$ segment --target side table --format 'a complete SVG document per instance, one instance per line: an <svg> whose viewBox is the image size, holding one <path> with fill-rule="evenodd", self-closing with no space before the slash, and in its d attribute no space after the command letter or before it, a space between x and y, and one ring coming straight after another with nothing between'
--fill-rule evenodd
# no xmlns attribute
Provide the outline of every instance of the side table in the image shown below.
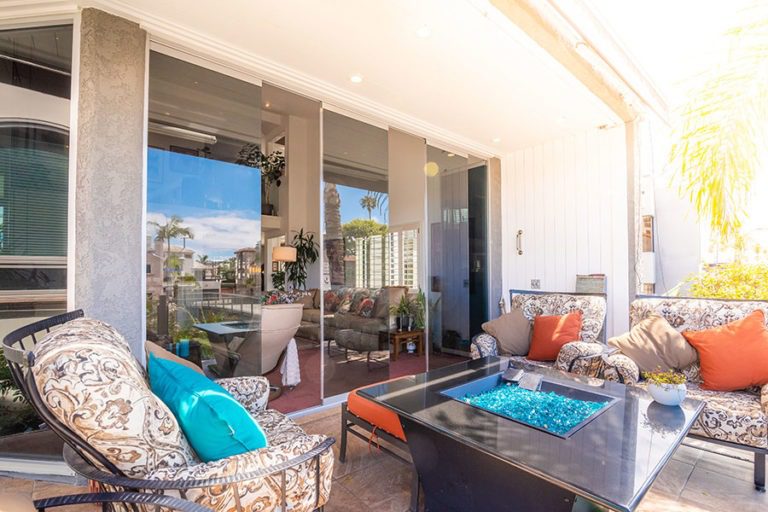
<svg viewBox="0 0 768 512"><path fill-rule="evenodd" d="M417 349L417 353L420 357L424 352L424 329L415 329L408 331L379 331L380 339L388 339L388 344L392 345L391 361L397 361L399 355L401 351L401 346L405 343L412 341L416 344Z"/></svg>

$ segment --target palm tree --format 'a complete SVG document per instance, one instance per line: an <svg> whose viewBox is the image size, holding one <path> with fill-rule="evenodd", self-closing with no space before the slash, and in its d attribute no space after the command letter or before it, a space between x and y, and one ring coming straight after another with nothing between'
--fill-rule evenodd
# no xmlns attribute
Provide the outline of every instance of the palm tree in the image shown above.
<svg viewBox="0 0 768 512"><path fill-rule="evenodd" d="M372 217L372 212L378 205L378 201L377 197L369 193L360 199L360 206L368 211L368 215L369 221Z"/></svg>
<svg viewBox="0 0 768 512"><path fill-rule="evenodd" d="M768 19L763 19L727 32L730 48L724 61L713 67L699 89L695 90L682 110L682 124L671 152L671 159L676 162L676 177L679 181L681 192L689 197L700 219L707 221L713 233L726 242L735 241L747 212L748 196L766 139L764 120L768 117Z"/></svg>
<svg viewBox="0 0 768 512"><path fill-rule="evenodd" d="M195 238L190 228L182 225L183 219L176 215L172 215L165 224L160 224L156 222L150 222L150 224L156 227L157 231L155 236L155 240L160 241L165 241L167 245L167 252L166 261L171 261L169 260L171 253L171 239L183 237L191 239ZM168 270L166 269L164 269L164 273Z"/></svg>
<svg viewBox="0 0 768 512"><path fill-rule="evenodd" d="M197 259L198 263L199 263L206 266L209 265L210 261L209 256L205 254L200 254Z"/></svg>

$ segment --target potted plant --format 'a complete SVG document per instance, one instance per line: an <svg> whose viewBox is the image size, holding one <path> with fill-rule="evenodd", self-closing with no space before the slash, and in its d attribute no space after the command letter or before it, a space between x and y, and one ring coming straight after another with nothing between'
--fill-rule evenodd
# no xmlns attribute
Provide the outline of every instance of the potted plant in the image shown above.
<svg viewBox="0 0 768 512"><path fill-rule="evenodd" d="M412 319L412 327L416 329L424 329L426 320L425 316L426 308L426 297L423 291L420 288L415 298L411 302L411 308L410 315Z"/></svg>
<svg viewBox="0 0 768 512"><path fill-rule="evenodd" d="M274 215L276 214L274 205L270 202L270 197L271 185L274 184L279 188L281 184L281 179L285 172L285 158L282 152L275 151L266 156L261 150L258 144L248 143L243 146L239 152L235 163L238 164L261 169L262 185L262 189L264 196L264 200L262 206L262 214L267 215Z"/></svg>
<svg viewBox="0 0 768 512"><path fill-rule="evenodd" d="M285 274L284 281L293 283L295 289L306 289L307 270L309 266L316 262L319 256L319 245L315 242L313 233L305 233L301 228L294 236L291 244L296 250L296 262L286 262L284 269Z"/></svg>
<svg viewBox="0 0 768 512"><path fill-rule="evenodd" d="M686 377L682 374L673 370L663 371L659 368L651 372L644 372L643 376L648 382L647 389L655 401L663 405L670 406L679 406L685 398L687 393L687 389L685 385Z"/></svg>
<svg viewBox="0 0 768 512"><path fill-rule="evenodd" d="M390 306L390 314L396 318L397 331L407 330L406 331L410 330L411 302L406 293L402 295L398 303Z"/></svg>

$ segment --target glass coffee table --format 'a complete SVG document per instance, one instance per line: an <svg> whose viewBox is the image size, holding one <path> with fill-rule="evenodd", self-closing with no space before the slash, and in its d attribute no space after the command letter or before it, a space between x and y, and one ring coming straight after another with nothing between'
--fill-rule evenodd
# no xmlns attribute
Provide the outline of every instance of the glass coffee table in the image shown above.
<svg viewBox="0 0 768 512"><path fill-rule="evenodd" d="M519 391L498 388L507 384L499 378L511 365L507 358L493 357L469 361L362 389L359 393L397 413L403 426L412 457L424 490L426 511L483 511L487 510L554 511L591 510L593 505L628 512L636 508L653 482L685 437L705 405L699 401L686 399L680 407L668 407L656 403L641 389L546 369L532 371L543 378L539 393L554 393L546 404L551 409L535 412L538 401L527 407L505 407L504 398L482 394L491 391ZM562 411L584 409L582 417L569 419ZM565 425L556 425L564 416Z"/></svg>

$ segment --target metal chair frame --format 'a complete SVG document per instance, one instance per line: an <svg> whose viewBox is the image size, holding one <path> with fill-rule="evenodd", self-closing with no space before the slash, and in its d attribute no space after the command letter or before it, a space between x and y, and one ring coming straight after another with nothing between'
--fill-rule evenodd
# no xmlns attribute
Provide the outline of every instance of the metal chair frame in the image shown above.
<svg viewBox="0 0 768 512"><path fill-rule="evenodd" d="M85 478L115 489L123 489L127 492L107 493L94 493L94 497L87 498L83 495L74 495L73 500L94 500L90 501L76 501L72 503L100 502L95 496L109 494L114 498L125 496L124 502L150 504L149 498L139 496L141 490L152 490L160 498L164 490L175 490L184 498L187 490L222 485L231 485L237 496L237 483L280 474L282 511L287 509L286 484L288 470L313 459L315 463L315 506L319 511L320 487L320 457L335 444L335 439L330 437L319 443L307 452L278 464L262 468L256 471L225 477L207 479L151 480L128 477L105 457L52 414L44 403L30 370L35 364L33 349L41 332L49 333L52 329L65 323L84 316L83 310L76 310L33 323L9 333L3 340L3 349L15 383L46 425L65 442L64 459L71 469ZM70 504L57 501L41 502L42 508ZM200 508L176 508L189 512L201 512L208 509L195 505ZM174 503L169 502L162 506L174 507ZM69 497L60 497L55 500L65 500Z"/></svg>

